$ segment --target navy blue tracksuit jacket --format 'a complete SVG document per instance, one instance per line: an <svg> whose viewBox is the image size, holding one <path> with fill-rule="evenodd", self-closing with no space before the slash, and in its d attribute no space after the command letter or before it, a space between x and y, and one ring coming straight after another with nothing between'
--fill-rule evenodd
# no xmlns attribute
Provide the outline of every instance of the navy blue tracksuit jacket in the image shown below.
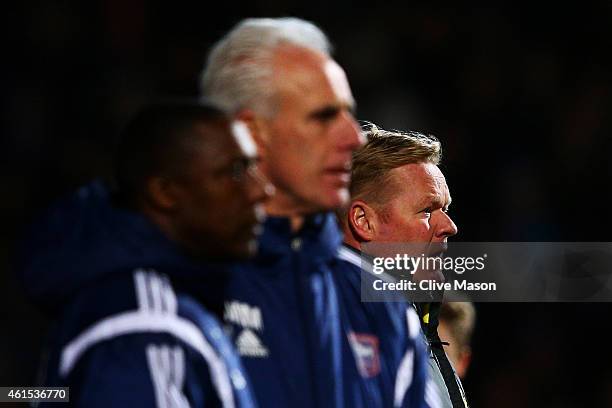
<svg viewBox="0 0 612 408"><path fill-rule="evenodd" d="M341 236L333 214L317 214L307 218L298 234L291 231L289 220L284 218L269 218L266 222L257 257L234 268L226 296L223 320L247 371L259 405L267 408L284 407L298 408L317 407L355 408L364 407L424 407L427 377L426 351L418 335L420 328L417 314L396 313L395 309L402 306L390 303L362 304L360 297L359 272L340 254Z"/></svg>
<svg viewBox="0 0 612 408"><path fill-rule="evenodd" d="M43 362L44 386L70 386L71 406L88 407L251 407L255 406L240 360L217 320L202 303L222 309L221 295L226 276L219 265L193 264L152 224L141 215L114 207L104 186L95 182L50 209L42 220L33 226L24 243L18 268L19 276L30 297L56 319L49 337L48 351Z"/></svg>

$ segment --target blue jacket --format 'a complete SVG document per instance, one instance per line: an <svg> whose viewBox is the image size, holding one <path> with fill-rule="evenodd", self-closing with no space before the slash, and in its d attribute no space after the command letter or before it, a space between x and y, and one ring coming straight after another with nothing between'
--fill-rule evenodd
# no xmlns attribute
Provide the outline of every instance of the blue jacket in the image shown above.
<svg viewBox="0 0 612 408"><path fill-rule="evenodd" d="M201 304L204 299L213 307L221 305L220 294L226 277L218 265L194 264L146 218L138 214L112 206L107 191L101 183L92 183L50 209L43 219L32 227L22 247L18 273L24 287L32 299L56 318L49 339L47 356L44 362L44 384L50 386L70 386L70 402L75 406L92 407L251 407L255 405L239 359L217 321Z"/></svg>
<svg viewBox="0 0 612 408"><path fill-rule="evenodd" d="M384 357L391 373L397 372L395 394L401 393L401 379L407 375L402 365L404 363L402 359L414 349L423 357L417 361L421 370L426 372L424 384L418 384L425 387L425 406L434 407L444 407L444 397L433 378L432 367L433 362L426 339L422 331L419 317L412 305L405 300L402 295L387 291L383 292L371 293L367 297L364 291L371 290L374 280L386 278L382 275L374 275L368 272L368 267L362 267L361 253L346 244L339 251L339 257L344 261L337 268L337 277L339 284L352 288L349 296L359 299L359 296L378 301L361 302L362 317L354 324L359 325L361 330L370 332L381 338ZM383 388L388 390L391 384L385 383ZM405 391L408 397L415 398L409 392Z"/></svg>
<svg viewBox="0 0 612 408"><path fill-rule="evenodd" d="M394 319L396 315L387 311L385 307L396 307L391 304L365 305L360 302L359 273L338 255L342 237L333 214L318 214L307 218L298 234L292 234L288 218L269 218L266 222L257 258L234 268L226 297L224 320L251 380L258 403L266 408L283 407L341 407L352 408L367 407L423 407L426 378L425 352L421 342L416 341L419 326L418 317Z"/></svg>

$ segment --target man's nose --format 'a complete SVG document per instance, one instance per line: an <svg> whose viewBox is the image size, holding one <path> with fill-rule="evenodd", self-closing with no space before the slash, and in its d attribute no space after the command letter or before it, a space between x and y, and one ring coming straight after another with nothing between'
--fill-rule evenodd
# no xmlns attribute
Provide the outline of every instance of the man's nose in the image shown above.
<svg viewBox="0 0 612 408"><path fill-rule="evenodd" d="M445 238L456 235L458 233L458 229L456 225L452 219L449 214L441 210L440 209L440 214L438 218L438 222L436 226L436 236L439 238Z"/></svg>
<svg viewBox="0 0 612 408"><path fill-rule="evenodd" d="M358 124L351 113L347 110L341 111L340 118L339 127L338 131L340 135L340 145L342 150L346 150L353 151L357 149L365 143L365 138L362 133Z"/></svg>

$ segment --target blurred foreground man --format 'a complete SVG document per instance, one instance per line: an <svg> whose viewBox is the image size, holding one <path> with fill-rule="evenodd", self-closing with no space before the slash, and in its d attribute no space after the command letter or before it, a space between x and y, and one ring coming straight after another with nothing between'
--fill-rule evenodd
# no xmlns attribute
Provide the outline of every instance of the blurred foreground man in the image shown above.
<svg viewBox="0 0 612 408"><path fill-rule="evenodd" d="M464 379L467 373L472 357L471 340L476 321L476 312L472 302L446 302L441 305L438 317L439 323L438 332L441 339L449 343L446 348L447 354L453 365L460 379Z"/></svg>
<svg viewBox="0 0 612 408"><path fill-rule="evenodd" d="M202 78L203 94L241 120L247 123L258 145L262 171L277 188L277 194L266 204L267 220L260 241L260 251L254 260L237 266L228 289L223 317L252 382L259 405L266 407L361 407L422 406L426 365L424 354L411 349L413 359L406 362L406 370L411 377L402 386L401 395L394 400L395 370L382 368L376 344L355 336L350 326L352 313L361 313L357 303L345 303L333 278L333 269L339 261L337 254L342 238L332 211L347 203L352 153L362 144L361 134L352 114L354 102L344 71L330 56L330 45L325 35L314 24L294 18L244 20L217 43L210 53ZM382 381L391 384L390 390L379 387ZM418 319L412 326L418 334Z"/></svg>
<svg viewBox="0 0 612 408"><path fill-rule="evenodd" d="M52 208L41 222L34 227L24 249L21 279L34 300L58 317L51 338L44 385L70 387L70 401L75 407L254 407L253 398L238 357L217 321L206 309L220 309L219 295L226 277L221 261L251 256L256 248L255 228L258 221L258 207L266 197L266 183L255 166L255 146L243 124L229 121L220 111L204 104L173 103L150 106L135 117L126 128L119 149L116 172L118 192L114 195L101 182L92 183Z"/></svg>
<svg viewBox="0 0 612 408"><path fill-rule="evenodd" d="M361 262L360 252L362 243L386 242L391 243L418 243L430 248L441 248L449 237L457 234L457 227L447 213L451 200L450 194L444 177L438 166L441 155L441 147L438 139L415 132L387 132L369 123L366 133L367 143L354 156L351 186L351 203L341 215L344 234L344 247L341 251L341 257L346 261L338 277L339 281L352 282L355 290L359 290ZM467 403L462 386L447 358L437 332L439 303L416 304L422 327L430 349L431 376L437 385L438 393L428 387L427 397L431 402L439 396L443 407L466 407ZM406 312L410 313L412 306L390 293L388 302L376 303L362 303L369 316L380 312L381 308L388 312L384 318L370 319L361 330L377 331L380 337L385 337L401 326L392 322L401 320ZM385 328L384 324L385 318L391 322Z"/></svg>

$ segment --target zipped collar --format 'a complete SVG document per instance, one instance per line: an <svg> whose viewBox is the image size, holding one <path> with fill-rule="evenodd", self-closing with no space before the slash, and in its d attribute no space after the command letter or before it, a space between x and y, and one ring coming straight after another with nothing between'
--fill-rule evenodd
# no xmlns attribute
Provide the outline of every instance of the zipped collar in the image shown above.
<svg viewBox="0 0 612 408"><path fill-rule="evenodd" d="M290 219L285 217L268 217L264 224L264 229L259 241L258 259L264 259L281 257L296 252L306 253L310 257L323 260L334 257L342 241L342 237L334 213L316 213L305 217L304 223L298 232L291 231Z"/></svg>

